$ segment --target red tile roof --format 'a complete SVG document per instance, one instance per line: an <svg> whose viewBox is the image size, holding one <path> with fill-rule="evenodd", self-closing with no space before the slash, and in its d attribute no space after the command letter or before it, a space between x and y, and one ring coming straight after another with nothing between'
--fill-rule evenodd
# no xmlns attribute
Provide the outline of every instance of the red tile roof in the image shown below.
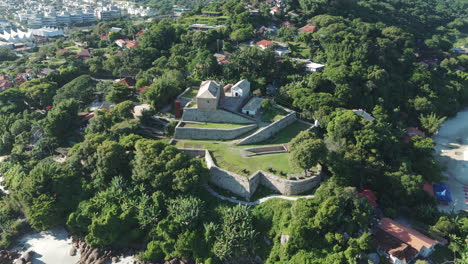
<svg viewBox="0 0 468 264"><path fill-rule="evenodd" d="M138 37L142 35L145 31L144 29L140 30L136 35Z"/></svg>
<svg viewBox="0 0 468 264"><path fill-rule="evenodd" d="M150 86L144 86L142 87L137 91L141 93L142 92L150 88Z"/></svg>
<svg viewBox="0 0 468 264"><path fill-rule="evenodd" d="M409 127L405 129L405 135L403 139L404 142L407 143L411 142L411 138L415 136L425 137L425 133L422 131L414 127Z"/></svg>
<svg viewBox="0 0 468 264"><path fill-rule="evenodd" d="M67 52L70 52L70 50L66 48L62 48L64 49L60 49L56 51L56 54Z"/></svg>
<svg viewBox="0 0 468 264"><path fill-rule="evenodd" d="M138 47L138 42L134 40L130 40L126 41L126 48L128 48L129 49Z"/></svg>
<svg viewBox="0 0 468 264"><path fill-rule="evenodd" d="M430 196L435 197L433 187L433 185L429 183L425 183L423 186L423 190L427 192Z"/></svg>
<svg viewBox="0 0 468 264"><path fill-rule="evenodd" d="M266 48L274 44L272 41L266 40L262 40L256 43L256 44L260 46L262 46Z"/></svg>
<svg viewBox="0 0 468 264"><path fill-rule="evenodd" d="M6 80L0 80L0 91L4 91L5 90L13 87L13 85L10 81Z"/></svg>
<svg viewBox="0 0 468 264"><path fill-rule="evenodd" d="M136 83L135 79L134 79L130 77L126 77L121 79L116 83L120 83L124 84L129 87L129 88L134 86Z"/></svg>
<svg viewBox="0 0 468 264"><path fill-rule="evenodd" d="M360 196L367 199L372 206L375 207L378 205L376 201L377 201L377 199L376 195L372 191L368 189L365 189L361 191L357 194Z"/></svg>
<svg viewBox="0 0 468 264"><path fill-rule="evenodd" d="M307 25L298 29L299 32L302 33L313 33L317 31L318 29L317 27L310 24L307 24Z"/></svg>
<svg viewBox="0 0 468 264"><path fill-rule="evenodd" d="M405 225L399 223L389 218L382 218L378 227L387 233L407 244L419 251L424 247L428 248L428 249L436 245L438 242Z"/></svg>
<svg viewBox="0 0 468 264"><path fill-rule="evenodd" d="M406 244L385 231L378 227L375 226L371 229L375 239L376 246L388 254L393 256L406 263L410 261L415 258L418 253L418 251L412 247Z"/></svg>

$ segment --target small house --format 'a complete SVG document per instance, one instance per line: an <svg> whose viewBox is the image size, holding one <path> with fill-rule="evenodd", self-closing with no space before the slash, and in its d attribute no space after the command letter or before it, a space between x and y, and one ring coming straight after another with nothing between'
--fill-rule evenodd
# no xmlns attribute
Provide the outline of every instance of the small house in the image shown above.
<svg viewBox="0 0 468 264"><path fill-rule="evenodd" d="M352 111L357 115L362 117L366 120L371 121L371 122L375 120L375 118L371 115L362 109L353 109Z"/></svg>
<svg viewBox="0 0 468 264"><path fill-rule="evenodd" d="M411 139L416 136L425 137L425 133L417 128L413 127L409 127L405 129L405 134L403 138L403 140L406 144L407 143L411 142Z"/></svg>
<svg viewBox="0 0 468 264"><path fill-rule="evenodd" d="M243 106L241 110L243 114L254 116L258 113L261 107L263 99L259 97L253 97Z"/></svg>
<svg viewBox="0 0 468 264"><path fill-rule="evenodd" d="M122 28L115 27L111 27L109 31L111 33L118 33L123 30L122 29Z"/></svg>
<svg viewBox="0 0 468 264"><path fill-rule="evenodd" d="M77 54L80 59L83 60L83 61L91 58L91 55L89 49L83 49Z"/></svg>
<svg viewBox="0 0 468 264"><path fill-rule="evenodd" d="M264 50L268 48L273 46L274 44L274 42L272 41L266 40L262 40L256 43L258 47L259 46L262 50Z"/></svg>
<svg viewBox="0 0 468 264"><path fill-rule="evenodd" d="M279 46L274 50L276 56L281 57L283 57L289 55L291 52L287 47Z"/></svg>
<svg viewBox="0 0 468 264"><path fill-rule="evenodd" d="M231 96L236 97L245 97L250 95L250 82L247 80L241 80L231 87L233 88L229 89L231 90Z"/></svg>
<svg viewBox="0 0 468 264"><path fill-rule="evenodd" d="M378 249L380 254L387 256L390 262L400 264L410 262L419 256L426 259L435 249L438 242L405 225L399 223L389 218L382 218L378 225L374 226L372 229Z"/></svg>
<svg viewBox="0 0 468 264"><path fill-rule="evenodd" d="M310 24L308 24L298 29L298 33L300 34L309 33L313 33L317 31L318 29L317 27Z"/></svg>
<svg viewBox="0 0 468 264"><path fill-rule="evenodd" d="M221 95L221 88L220 84L215 81L211 80L206 80L208 81L203 81L200 86L196 99L197 107L200 110L216 110L218 107L219 100Z"/></svg>
<svg viewBox="0 0 468 264"><path fill-rule="evenodd" d="M321 72L325 67L325 65L309 61L309 62L306 63L305 66L307 72Z"/></svg>

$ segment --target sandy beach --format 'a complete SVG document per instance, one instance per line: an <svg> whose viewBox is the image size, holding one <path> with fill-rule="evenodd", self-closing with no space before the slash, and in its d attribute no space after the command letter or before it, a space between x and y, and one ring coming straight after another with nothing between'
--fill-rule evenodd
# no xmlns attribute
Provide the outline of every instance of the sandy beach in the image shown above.
<svg viewBox="0 0 468 264"><path fill-rule="evenodd" d="M31 250L35 252L32 262L34 264L76 264L81 259L78 253L74 256L70 256L69 252L72 247L72 239L68 237L69 233L63 228L57 228L52 230L44 231L39 233L27 234L22 237L18 240L17 246L12 249L17 251L21 254ZM133 264L137 259L132 256L125 256L120 258L115 264ZM109 261L105 264L110 264L113 262Z"/></svg>
<svg viewBox="0 0 468 264"><path fill-rule="evenodd" d="M69 251L72 246L72 242L71 238L68 238L68 232L62 228L55 229L38 233L30 234L25 235L19 239L18 246L13 250L17 250L22 253L32 249L35 252L32 263L35 264L72 264L77 263L79 259L79 255L71 256L69 255Z"/></svg>
<svg viewBox="0 0 468 264"><path fill-rule="evenodd" d="M437 134L433 138L436 144L435 149L435 157L445 169L444 174L447 178L444 182L446 183L452 194L453 201L454 202L447 206L439 206L440 209L446 212L464 210L468 210L467 200L464 190L464 185L468 186L468 108L460 112L453 118L446 120L441 126Z"/></svg>

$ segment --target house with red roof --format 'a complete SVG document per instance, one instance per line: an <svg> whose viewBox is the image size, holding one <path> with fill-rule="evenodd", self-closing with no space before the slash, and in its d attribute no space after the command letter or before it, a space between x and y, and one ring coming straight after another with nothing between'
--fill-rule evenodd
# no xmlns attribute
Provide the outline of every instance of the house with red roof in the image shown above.
<svg viewBox="0 0 468 264"><path fill-rule="evenodd" d="M413 127L409 127L405 129L405 134L403 138L403 141L406 143L410 143L412 138L416 136L425 137L425 133L417 128Z"/></svg>
<svg viewBox="0 0 468 264"><path fill-rule="evenodd" d="M80 59L83 60L83 61L91 58L91 55L89 49L80 49L82 50L78 53L77 54Z"/></svg>
<svg viewBox="0 0 468 264"><path fill-rule="evenodd" d="M2 92L13 87L13 85L8 79L6 76L1 76L3 77L5 77L0 80L0 92Z"/></svg>
<svg viewBox="0 0 468 264"><path fill-rule="evenodd" d="M145 86L141 87L138 91L140 93L141 93L150 88L150 86Z"/></svg>
<svg viewBox="0 0 468 264"><path fill-rule="evenodd" d="M431 197L435 197L434 191L433 189L433 185L429 183L425 183L423 186L423 190L427 192Z"/></svg>
<svg viewBox="0 0 468 264"><path fill-rule="evenodd" d="M136 35L136 37L139 37L146 31L143 29L139 31Z"/></svg>
<svg viewBox="0 0 468 264"><path fill-rule="evenodd" d="M114 43L121 48L124 48L126 44L126 41L123 39L116 39Z"/></svg>
<svg viewBox="0 0 468 264"><path fill-rule="evenodd" d="M222 52L224 53L215 53L214 56L216 59L218 63L218 64L222 65L226 64L230 62L229 59L229 58L231 55L231 54L227 52Z"/></svg>
<svg viewBox="0 0 468 264"><path fill-rule="evenodd" d="M25 73L19 73L16 75L15 82L18 85L20 85L28 80L27 78L27 74Z"/></svg>
<svg viewBox="0 0 468 264"><path fill-rule="evenodd" d="M128 49L130 49L138 47L138 42L134 40L129 40L127 41L126 42L125 48L126 47Z"/></svg>
<svg viewBox="0 0 468 264"><path fill-rule="evenodd" d="M257 47L258 46L263 50L267 49L268 48L273 46L274 44L274 42L272 41L266 40L262 40L256 43Z"/></svg>
<svg viewBox="0 0 468 264"><path fill-rule="evenodd" d="M359 192L358 193L359 196L364 198L368 200L369 204L373 206L373 207L377 207L378 206L377 202L377 198L374 192L368 189L364 189Z"/></svg>
<svg viewBox="0 0 468 264"><path fill-rule="evenodd" d="M309 33L313 33L317 31L318 29L317 27L310 24L308 24L298 29L298 33L300 34Z"/></svg>
<svg viewBox="0 0 468 264"><path fill-rule="evenodd" d="M138 47L138 42L134 40L124 39L117 39L115 42L115 44L121 48L125 48L130 49Z"/></svg>
<svg viewBox="0 0 468 264"><path fill-rule="evenodd" d="M121 83L126 85L129 88L133 88L135 86L136 82L136 80L134 78L130 77L126 77L124 78L123 78L117 81L117 83Z"/></svg>
<svg viewBox="0 0 468 264"><path fill-rule="evenodd" d="M377 247L380 254L386 256L391 263L402 264L411 262L417 257L426 258L435 251L435 247L439 242L422 234L419 232L405 225L399 223L389 218L382 218L378 224L371 229L374 236Z"/></svg>

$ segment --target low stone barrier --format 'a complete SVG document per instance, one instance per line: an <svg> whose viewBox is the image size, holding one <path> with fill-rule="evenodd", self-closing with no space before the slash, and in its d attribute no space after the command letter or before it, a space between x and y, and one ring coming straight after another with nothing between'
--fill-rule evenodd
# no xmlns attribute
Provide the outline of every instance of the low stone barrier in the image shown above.
<svg viewBox="0 0 468 264"><path fill-rule="evenodd" d="M200 110L196 108L184 107L182 119L184 121L205 122L222 123L245 124L252 124L256 122L250 119L249 119L237 114L228 111L217 109L219 110Z"/></svg>
<svg viewBox="0 0 468 264"><path fill-rule="evenodd" d="M206 150L202 149L194 149L184 148L180 148L178 149L182 151L192 158L198 157L205 157L205 154Z"/></svg>
<svg viewBox="0 0 468 264"><path fill-rule="evenodd" d="M231 129L226 129L204 128L199 128L183 127L181 122L179 122L175 129L174 137L177 139L183 139L206 140L229 140L234 139L256 128L258 126L255 124L247 125L242 127Z"/></svg>
<svg viewBox="0 0 468 264"><path fill-rule="evenodd" d="M244 145L256 143L266 140L274 135L284 128L296 121L296 112L293 111L281 119L276 121L265 127L260 129L254 133L246 137L237 143L239 145Z"/></svg>
<svg viewBox="0 0 468 264"><path fill-rule="evenodd" d="M210 171L210 182L221 188L225 189L237 195L246 199L250 199L260 185L264 186L272 190L280 193L284 195L295 195L303 193L312 189L319 185L322 171L320 165L315 175L303 180L288 180L264 171L259 170L254 173L248 178L238 174L228 171L217 166L208 150L195 149L181 149L181 151L200 154L204 151L205 160L207 167Z"/></svg>

